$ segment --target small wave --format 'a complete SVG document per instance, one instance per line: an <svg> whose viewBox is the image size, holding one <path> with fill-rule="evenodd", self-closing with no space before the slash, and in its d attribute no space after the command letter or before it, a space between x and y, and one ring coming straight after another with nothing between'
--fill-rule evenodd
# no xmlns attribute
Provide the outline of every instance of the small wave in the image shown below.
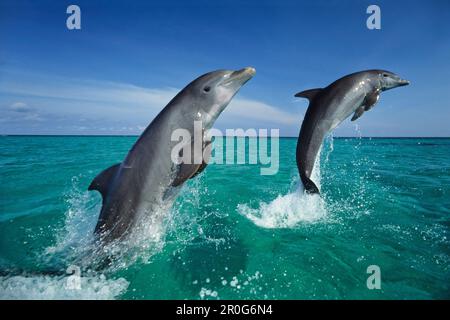
<svg viewBox="0 0 450 320"><path fill-rule="evenodd" d="M76 283L73 282L71 276L66 277L44 276L20 276L0 277L0 299L9 299L14 300L18 299L27 300L47 300L52 299L63 300L76 299L99 300L108 300L116 298L125 292L129 284L124 278L112 279L108 279L103 275L88 277L79 277Z"/></svg>

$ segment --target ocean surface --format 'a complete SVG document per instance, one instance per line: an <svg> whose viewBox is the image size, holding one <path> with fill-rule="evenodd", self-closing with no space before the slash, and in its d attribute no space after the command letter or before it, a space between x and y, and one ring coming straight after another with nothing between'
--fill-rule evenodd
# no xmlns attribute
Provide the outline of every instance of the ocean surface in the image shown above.
<svg viewBox="0 0 450 320"><path fill-rule="evenodd" d="M92 244L92 234L101 205L100 194L86 191L90 182L100 171L122 160L138 137L4 136L0 138L0 299L6 299L253 299L450 299L450 139L413 139L327 138L314 174L314 179L320 185L322 197L303 194L299 181L295 159L296 138L281 138L279 142L279 172L275 175L260 175L263 164L210 164L201 175L186 184L168 214L163 228L136 235L139 240L129 247L122 247L123 258L111 262L106 269L90 270L87 251ZM368 266L379 266L381 288L370 290L367 285Z"/></svg>

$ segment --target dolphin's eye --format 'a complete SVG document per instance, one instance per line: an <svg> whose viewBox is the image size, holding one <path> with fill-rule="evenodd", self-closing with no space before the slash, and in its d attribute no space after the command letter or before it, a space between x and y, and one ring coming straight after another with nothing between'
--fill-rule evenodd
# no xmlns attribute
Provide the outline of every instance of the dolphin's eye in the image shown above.
<svg viewBox="0 0 450 320"><path fill-rule="evenodd" d="M204 87L203 91L204 89L204 92L209 92L211 88L209 87L211 86L208 86Z"/></svg>
<svg viewBox="0 0 450 320"><path fill-rule="evenodd" d="M388 74L384 73L383 72L383 77L388 77Z"/></svg>

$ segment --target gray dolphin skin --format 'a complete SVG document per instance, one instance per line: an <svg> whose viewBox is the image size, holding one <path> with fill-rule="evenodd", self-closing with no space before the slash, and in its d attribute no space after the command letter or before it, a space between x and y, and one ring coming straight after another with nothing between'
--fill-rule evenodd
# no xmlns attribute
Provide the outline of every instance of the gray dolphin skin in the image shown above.
<svg viewBox="0 0 450 320"><path fill-rule="evenodd" d="M95 232L101 241L107 243L117 239L123 239L140 223L143 216L147 216L154 223L162 223L165 214L158 213L158 208L175 197L183 183L205 169L206 163L195 164L183 163L179 164L172 162L171 151L179 141L172 141L171 136L175 129L186 129L194 138L194 121L201 121L203 132L211 128L215 121L241 87L255 74L255 68L248 67L237 71L219 70L205 74L193 81L175 96L169 103L154 119L138 139L131 149L123 162L113 165L99 174L91 183L88 190L96 190L101 193L103 201ZM202 147L207 148L205 142Z"/></svg>
<svg viewBox="0 0 450 320"><path fill-rule="evenodd" d="M295 94L296 97L301 97L309 99L309 105L302 124L298 140L296 152L296 160L301 180L307 193L319 193L319 189L310 178L316 158L326 135L352 114L353 114L351 121L358 119L366 111L370 110L378 100L381 92L401 86L409 85L409 81L402 79L394 73L383 70L368 70L350 74L339 79L324 88L319 88L307 90Z"/></svg>

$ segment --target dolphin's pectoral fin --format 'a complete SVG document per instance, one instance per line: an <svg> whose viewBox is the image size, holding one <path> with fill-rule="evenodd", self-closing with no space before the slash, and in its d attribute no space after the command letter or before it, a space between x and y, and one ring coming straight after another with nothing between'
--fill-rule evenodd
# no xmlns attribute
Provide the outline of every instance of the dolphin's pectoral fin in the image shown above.
<svg viewBox="0 0 450 320"><path fill-rule="evenodd" d="M204 170L207 166L208 164L207 162L203 162L198 168L196 172L190 177L191 179L195 177L199 174L204 171Z"/></svg>
<svg viewBox="0 0 450 320"><path fill-rule="evenodd" d="M178 166L178 169L177 174L175 178L175 179L172 184L173 187L176 187L182 184L189 179L195 175L200 167L203 165L201 164L187 164L183 163Z"/></svg>
<svg viewBox="0 0 450 320"><path fill-rule="evenodd" d="M172 184L175 187L180 185L187 180L196 176L204 170L208 164L209 160L211 156L212 148L212 142L209 140L204 143L204 146L202 152L202 164L187 164L183 163L179 165L176 178ZM182 149L179 155L182 156ZM191 145L191 150L193 150L193 145ZM193 157L190 159L194 159Z"/></svg>
<svg viewBox="0 0 450 320"><path fill-rule="evenodd" d="M300 92L296 94L295 93L295 97L302 97L307 99L310 101L312 101L317 95L319 93L324 89L321 88L314 88L316 89L311 89Z"/></svg>
<svg viewBox="0 0 450 320"><path fill-rule="evenodd" d="M371 93L367 94L361 106L357 109L356 110L351 120L351 121L355 121L357 119L362 116L362 115L365 111L369 111L377 102L379 98L380 92L379 90L376 90Z"/></svg>
<svg viewBox="0 0 450 320"><path fill-rule="evenodd" d="M375 91L367 95L366 96L364 100L363 104L365 107L365 111L367 111L371 109L377 102L379 98L380 94L380 92L379 90L375 90Z"/></svg>
<svg viewBox="0 0 450 320"><path fill-rule="evenodd" d="M203 171L206 167L209 164L205 162L203 162L199 167L195 173L190 177L191 179L195 177L202 172L203 172Z"/></svg>
<svg viewBox="0 0 450 320"><path fill-rule="evenodd" d="M357 119L362 116L362 115L365 111L365 106L363 105L357 108L352 118L351 117L351 121L355 121Z"/></svg>
<svg viewBox="0 0 450 320"><path fill-rule="evenodd" d="M108 191L108 187L111 181L115 176L121 164L119 163L118 163L106 169L96 176L92 181L88 188L89 192L91 190L95 190L99 191L102 195L103 199L104 200Z"/></svg>
<svg viewBox="0 0 450 320"><path fill-rule="evenodd" d="M211 141L207 141L205 144L205 146L203 152L203 162L191 178L193 178L199 174L205 169L209 162L211 156L212 148L212 143Z"/></svg>

